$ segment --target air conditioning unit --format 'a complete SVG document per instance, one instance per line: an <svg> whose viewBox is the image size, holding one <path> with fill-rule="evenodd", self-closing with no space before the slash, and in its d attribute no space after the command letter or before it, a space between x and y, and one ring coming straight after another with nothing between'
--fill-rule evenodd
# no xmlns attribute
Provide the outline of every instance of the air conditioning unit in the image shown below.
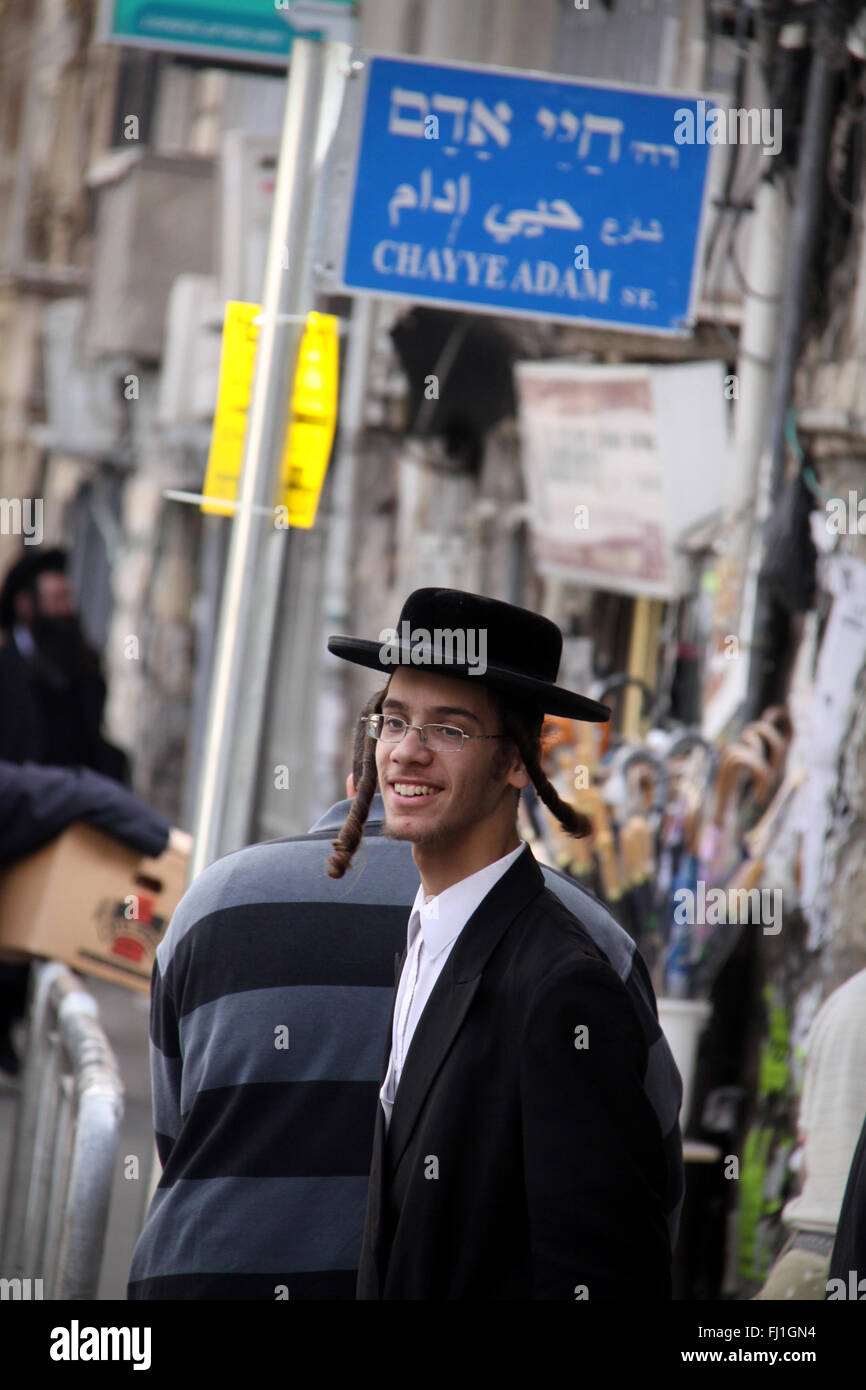
<svg viewBox="0 0 866 1390"><path fill-rule="evenodd" d="M116 353L129 353L144 361L155 362L162 356L165 314L172 286L179 275L189 272L207 274L213 271L215 258L214 237L215 166L211 159L141 154L135 159L112 156L91 174L88 181L95 191L96 224L91 293L89 297L85 349L89 358Z"/></svg>

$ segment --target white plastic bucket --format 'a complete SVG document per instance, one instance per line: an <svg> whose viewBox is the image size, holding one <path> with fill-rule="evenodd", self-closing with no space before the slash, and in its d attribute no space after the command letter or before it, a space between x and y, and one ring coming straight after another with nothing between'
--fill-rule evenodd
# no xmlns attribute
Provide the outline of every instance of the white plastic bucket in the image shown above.
<svg viewBox="0 0 866 1390"><path fill-rule="evenodd" d="M707 1001L677 999L661 997L657 999L659 1022L668 1042L683 1083L683 1096L680 1118L681 1130L685 1133L690 1117L690 1109L699 1038L711 1013L711 1006Z"/></svg>

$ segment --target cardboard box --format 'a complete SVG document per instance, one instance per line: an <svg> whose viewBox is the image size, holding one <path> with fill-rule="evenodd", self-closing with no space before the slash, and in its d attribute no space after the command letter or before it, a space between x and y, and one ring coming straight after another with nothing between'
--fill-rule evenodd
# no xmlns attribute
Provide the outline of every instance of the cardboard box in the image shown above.
<svg viewBox="0 0 866 1390"><path fill-rule="evenodd" d="M141 856L134 849L83 823L76 823L40 850L0 870L0 951L19 952L61 961L76 970L147 992L156 948L185 889L191 836L173 829L167 850L156 859Z"/></svg>

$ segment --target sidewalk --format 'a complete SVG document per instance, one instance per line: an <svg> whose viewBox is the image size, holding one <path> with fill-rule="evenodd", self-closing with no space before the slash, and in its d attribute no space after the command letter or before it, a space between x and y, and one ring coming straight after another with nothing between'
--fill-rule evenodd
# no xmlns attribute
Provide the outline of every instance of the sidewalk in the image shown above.
<svg viewBox="0 0 866 1390"><path fill-rule="evenodd" d="M153 1148L148 1050L149 995L86 976L83 987L97 1000L101 1024L116 1055L125 1090L124 1108L99 1291L99 1300L125 1298L126 1281L132 1253L143 1216L143 1205L150 1176ZM0 1202L5 1202L18 1091L0 1080ZM138 1157L138 1180L125 1177L129 1156Z"/></svg>

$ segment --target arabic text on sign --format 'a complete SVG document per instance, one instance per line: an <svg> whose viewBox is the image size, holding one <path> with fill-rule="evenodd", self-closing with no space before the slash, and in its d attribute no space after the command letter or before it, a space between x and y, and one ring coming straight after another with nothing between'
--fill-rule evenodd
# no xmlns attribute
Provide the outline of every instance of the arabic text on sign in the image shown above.
<svg viewBox="0 0 866 1390"><path fill-rule="evenodd" d="M392 226L398 226L400 211L404 209L426 211L429 207L435 212L462 216L469 209L470 195L470 182L468 174L461 175L458 180L446 179L443 185L443 193L437 197L433 191L433 175L431 169L425 169L421 172L418 191L410 183L401 183L396 189L388 204L389 221Z"/></svg>

